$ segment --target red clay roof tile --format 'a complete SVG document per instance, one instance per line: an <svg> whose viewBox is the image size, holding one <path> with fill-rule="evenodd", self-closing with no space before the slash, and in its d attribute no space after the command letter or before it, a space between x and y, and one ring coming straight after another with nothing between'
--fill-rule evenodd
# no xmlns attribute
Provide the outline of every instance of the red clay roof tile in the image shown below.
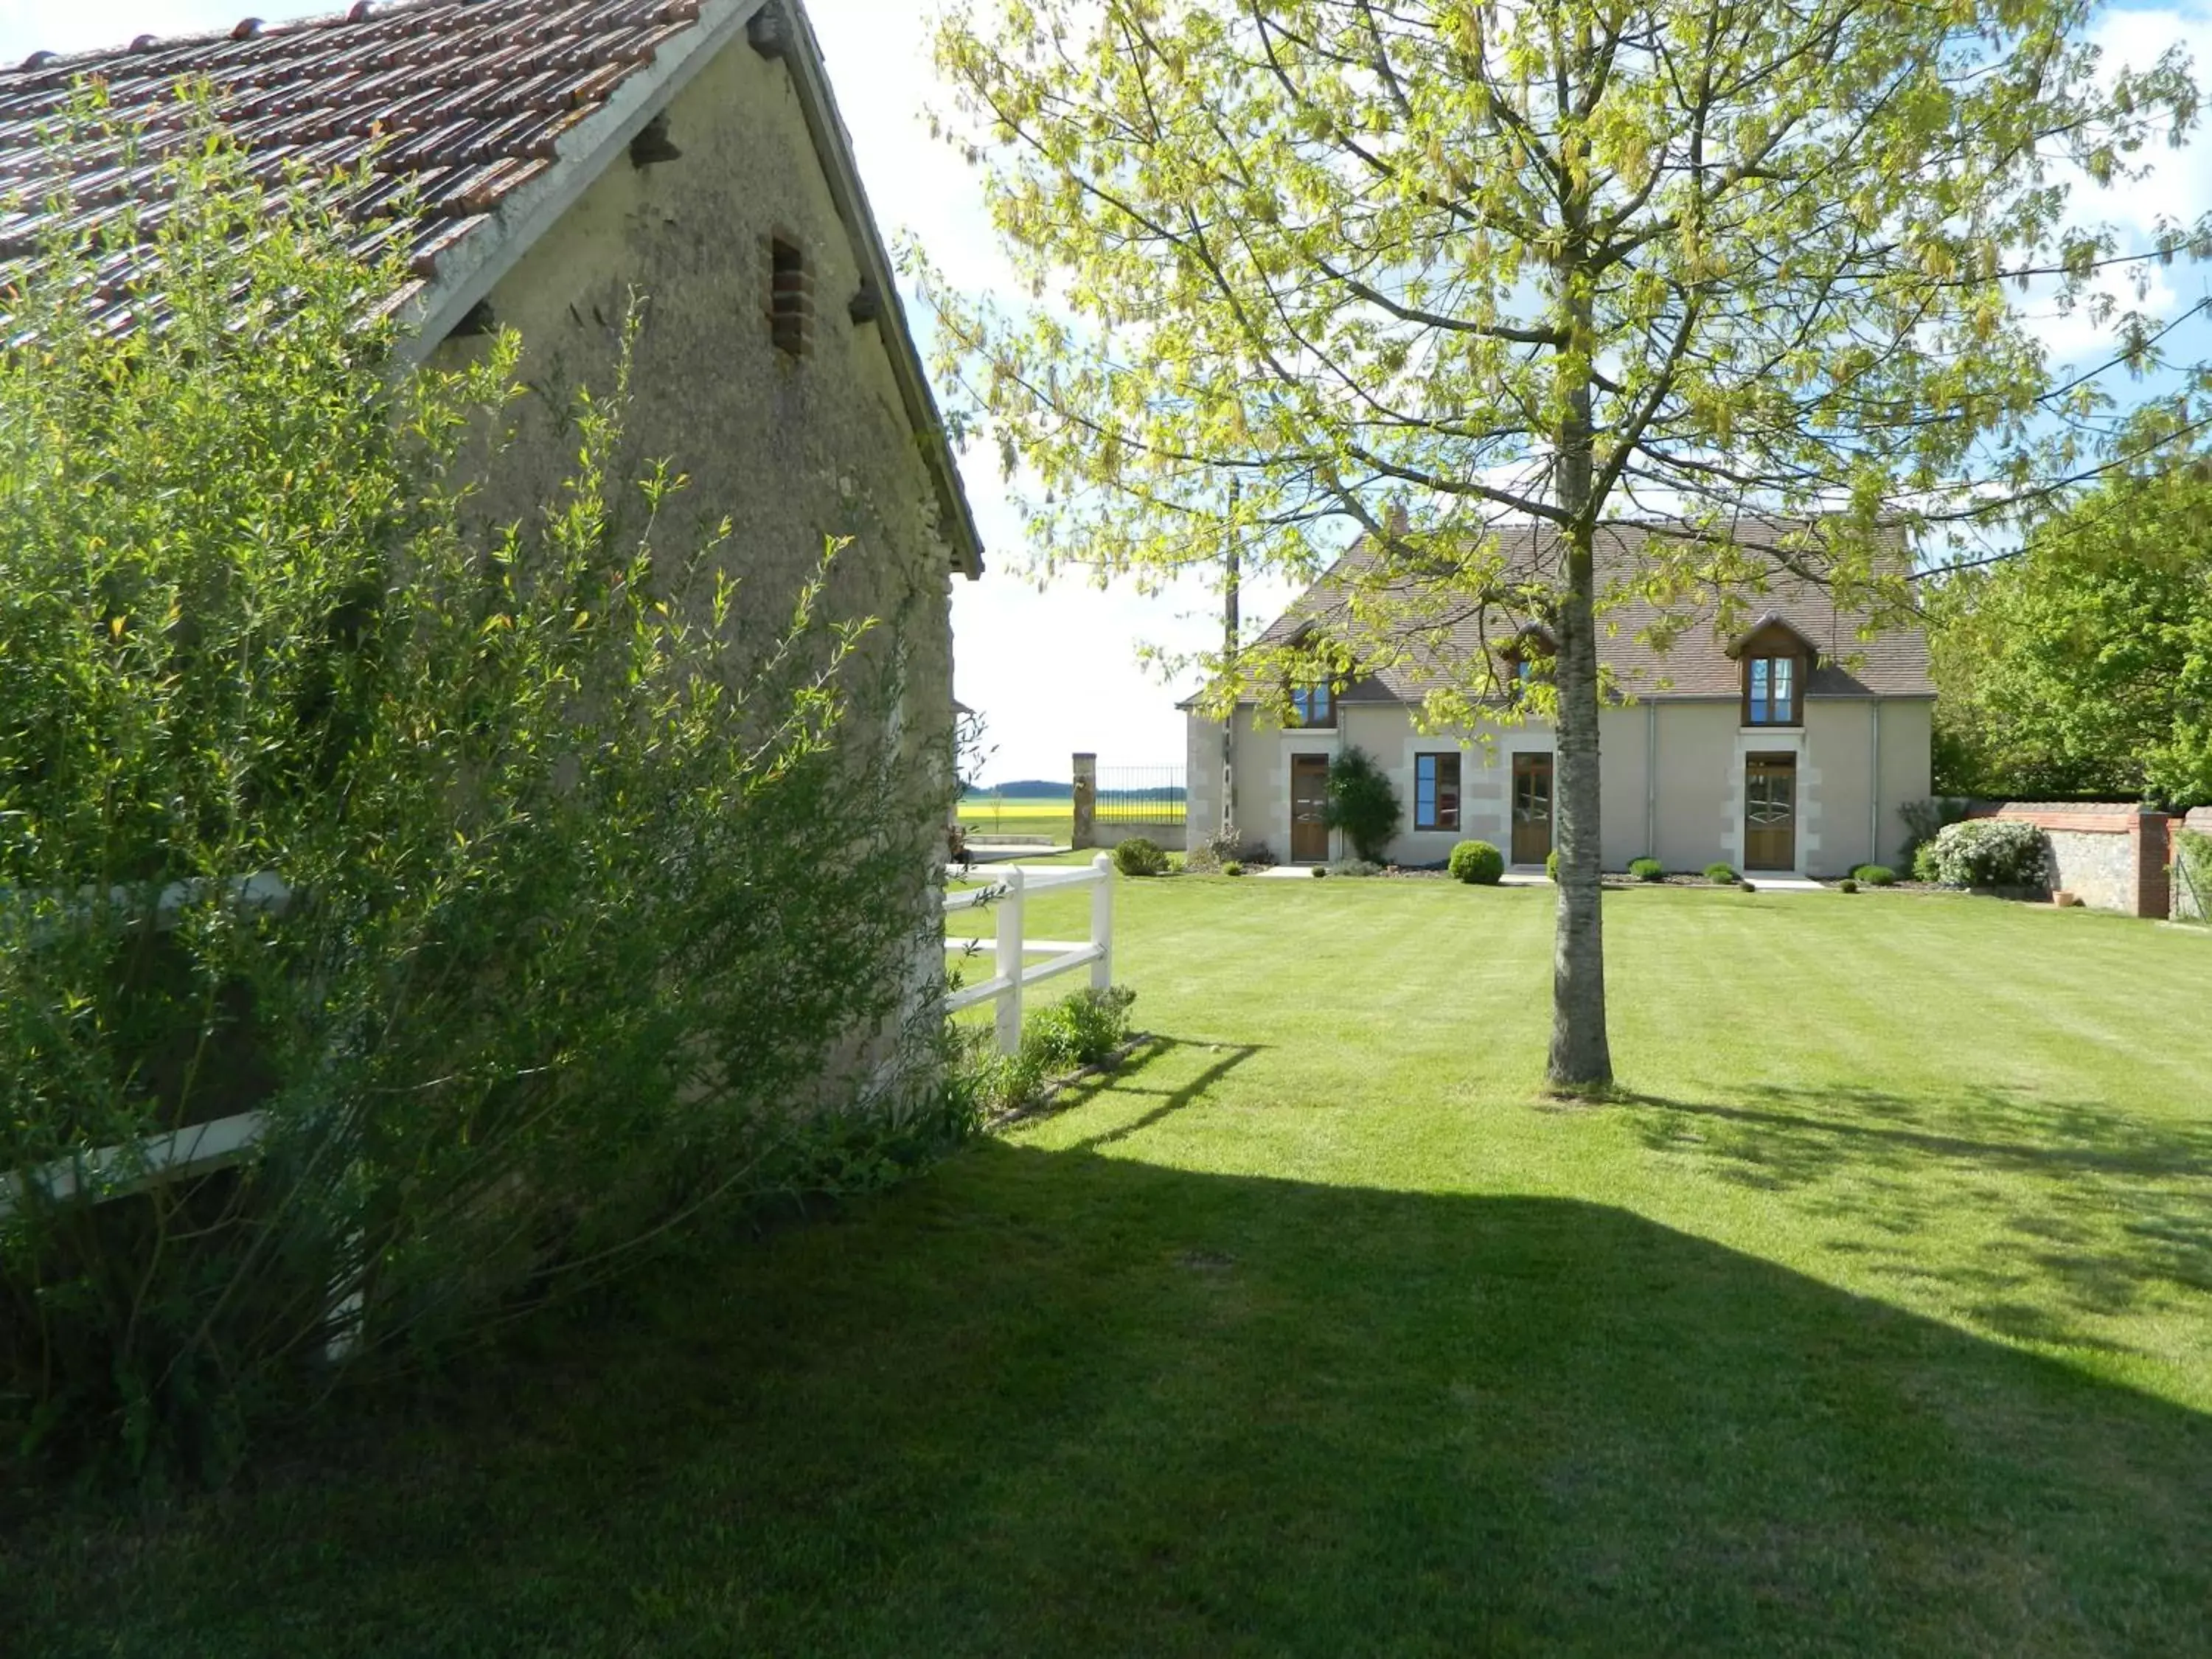
<svg viewBox="0 0 2212 1659"><path fill-rule="evenodd" d="M118 144L86 141L60 157L42 144L38 131L62 113L79 87L99 82L113 115L158 134L176 132L185 118L177 94L191 80L206 80L222 119L254 158L253 176L273 185L290 165L327 177L356 167L374 146L380 179L349 205L362 219L397 211L415 186L410 216L403 223L364 225L358 247L398 247L421 275L553 157L558 136L592 112L671 40L697 24L700 0L395 0L304 22L237 27L207 37L164 41L142 35L129 46L65 58L43 52L0 76L0 285L14 275L54 222L46 203L66 183L77 223L99 224L151 177L144 163L126 171Z"/></svg>

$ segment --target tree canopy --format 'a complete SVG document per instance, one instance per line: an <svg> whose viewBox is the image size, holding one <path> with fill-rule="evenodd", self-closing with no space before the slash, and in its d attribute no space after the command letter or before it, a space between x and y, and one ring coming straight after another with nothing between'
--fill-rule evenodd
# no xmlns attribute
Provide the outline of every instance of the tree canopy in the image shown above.
<svg viewBox="0 0 2212 1659"><path fill-rule="evenodd" d="M937 41L1004 240L1042 302L1011 317L934 288L945 343L1006 450L1037 479L1030 531L1044 559L1141 575L1223 563L1307 576L1356 534L1364 548L1328 637L1207 659L1213 711L1249 691L1275 703L1301 650L1371 668L1437 652L1455 623L1540 622L1559 642L1553 690L1521 707L1503 702L1495 653L1475 653L1423 709L1434 726L1544 714L1554 720L1561 886L1550 1075L1565 1086L1607 1083L1599 907L1596 639L1609 604L1638 588L1672 609L1735 611L1772 569L1810 574L1881 612L1906 607L1905 573L1883 552L2066 469L2103 430L2094 378L2061 388L2008 298L2008 283L2043 281L2073 304L2109 264L2142 253L2067 221L2063 170L2123 178L2144 144L2194 121L2197 93L2179 60L2108 78L2083 40L2084 0L1731 0L1664 7L1580 0L1012 0L986 16L956 0ZM1606 525L1666 517L1632 571L1601 586L1591 550ZM1548 527L1543 557L1508 564L1493 532L1506 520ZM2206 250L2212 226L2166 225L2152 253ZM2133 318L2118 355L2143 357L2155 324Z"/></svg>
<svg viewBox="0 0 2212 1659"><path fill-rule="evenodd" d="M2212 453L2200 449L2151 469L2126 471L2047 516L2030 532L2019 558L1948 578L1930 596L1931 646L1939 688L1939 750L1943 787L1959 793L2031 798L2094 794L2135 796L2178 808L2212 803Z"/></svg>

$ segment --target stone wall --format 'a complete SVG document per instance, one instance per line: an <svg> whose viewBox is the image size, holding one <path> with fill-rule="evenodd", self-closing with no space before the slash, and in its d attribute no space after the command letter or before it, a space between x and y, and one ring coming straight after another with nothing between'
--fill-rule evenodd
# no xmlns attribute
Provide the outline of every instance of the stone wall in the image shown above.
<svg viewBox="0 0 2212 1659"><path fill-rule="evenodd" d="M1185 822L1099 821L1095 823L1090 845L1108 849L1126 840L1141 837L1151 840L1166 851L1185 851L1188 840L1188 827Z"/></svg>
<svg viewBox="0 0 2212 1659"><path fill-rule="evenodd" d="M2133 803L2014 803L2001 805L1989 816L2031 822L2044 831L2050 854L2050 886L2070 894L2087 908L2141 917L2165 918L2172 904L2168 872L2168 818Z"/></svg>

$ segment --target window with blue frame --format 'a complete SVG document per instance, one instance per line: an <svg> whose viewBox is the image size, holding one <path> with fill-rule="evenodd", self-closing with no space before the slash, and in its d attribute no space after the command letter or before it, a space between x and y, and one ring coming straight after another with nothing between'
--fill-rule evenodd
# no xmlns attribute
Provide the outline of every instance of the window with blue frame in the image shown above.
<svg viewBox="0 0 2212 1659"><path fill-rule="evenodd" d="M1292 688L1291 694L1292 724L1301 727L1329 727L1335 724L1332 688L1323 684Z"/></svg>
<svg viewBox="0 0 2212 1659"><path fill-rule="evenodd" d="M1457 831L1460 820L1460 755L1456 752L1418 754L1415 758L1415 830Z"/></svg>
<svg viewBox="0 0 2212 1659"><path fill-rule="evenodd" d="M1747 660L1745 725L1795 725L1799 721L1797 691L1799 659L1791 653L1754 657Z"/></svg>

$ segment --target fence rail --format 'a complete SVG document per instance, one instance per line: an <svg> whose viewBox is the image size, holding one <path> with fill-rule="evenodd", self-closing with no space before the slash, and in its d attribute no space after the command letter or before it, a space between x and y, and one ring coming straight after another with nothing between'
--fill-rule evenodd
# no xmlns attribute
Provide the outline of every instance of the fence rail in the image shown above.
<svg viewBox="0 0 2212 1659"><path fill-rule="evenodd" d="M1111 869L1103 854L1088 868L1004 867L986 888L945 895L945 913L999 904L993 978L953 993L945 1002L947 1014L995 999L999 1042L1010 1054L1019 1047L1023 994L1029 986L1088 966L1093 987L1103 989L1111 983ZM84 1149L26 1170L0 1171L0 1219L6 1218L26 1200L105 1201L167 1182L206 1174L243 1160L268 1132L268 1116L259 1109L146 1135L124 1145ZM1024 900L1032 894L1085 886L1092 890L1091 938L1084 942L1024 939ZM255 907L280 906L289 894L273 877L257 877L232 885L236 900ZM176 912L195 894L177 887L161 893L154 905L156 926L173 925ZM1050 952L1045 962L1025 964L1024 956ZM967 948L971 942L947 940L947 949Z"/></svg>
<svg viewBox="0 0 2212 1659"><path fill-rule="evenodd" d="M1030 986L1087 966L1092 989L1108 989L1112 979L1112 864L1103 853L1085 867L1006 866L995 872L990 885L969 891L948 893L944 901L946 915L977 907L996 907L993 975L989 979L954 990L945 1000L947 1014L994 1001L996 1042L1002 1054L1014 1054L1020 1048L1024 992ZM1091 890L1090 937L1085 942L1025 939L1026 899L1036 894L1082 887ZM946 951L975 952L982 940L946 938ZM1049 952L1044 963L1024 963L1024 956ZM960 873L959 866L951 866L947 874Z"/></svg>

